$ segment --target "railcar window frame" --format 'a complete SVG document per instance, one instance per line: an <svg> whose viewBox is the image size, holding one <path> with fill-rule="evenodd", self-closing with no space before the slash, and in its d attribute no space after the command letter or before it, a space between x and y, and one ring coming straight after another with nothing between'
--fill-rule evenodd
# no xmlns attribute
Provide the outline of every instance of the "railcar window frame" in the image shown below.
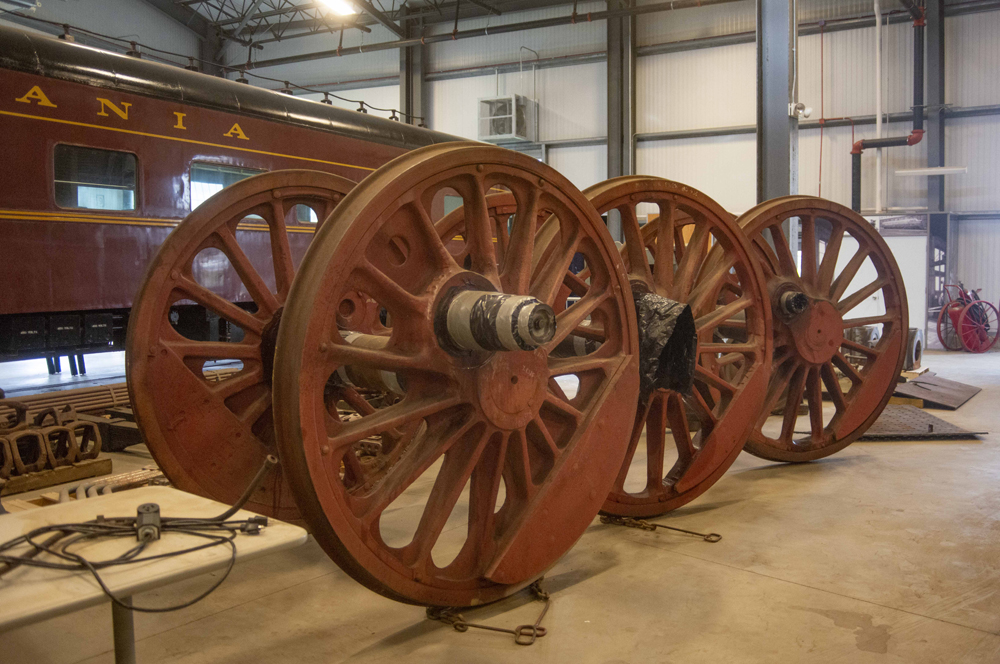
<svg viewBox="0 0 1000 664"><path fill-rule="evenodd" d="M222 187L221 191L244 179L269 172L267 168L248 167L199 159L190 161L188 168L188 172L189 212L193 211L203 204L207 198L196 206L193 199L195 182L194 175L196 168L201 167L208 169L215 169L218 171L229 169L235 171L252 172L252 174L238 180Z"/></svg>
<svg viewBox="0 0 1000 664"><path fill-rule="evenodd" d="M134 213L140 210L141 180L141 163L137 153L133 151L112 149L84 144L61 141L54 144L52 148L52 190L52 201L56 208L68 210L82 210L106 213ZM134 179L133 186L129 189L125 187L95 183L76 182L57 179L57 150L62 147L110 153L121 155L126 155L132 158L134 165L133 173ZM132 191L132 207L128 208L115 209L78 206L68 206L60 204L57 187L59 183L64 183L128 191Z"/></svg>

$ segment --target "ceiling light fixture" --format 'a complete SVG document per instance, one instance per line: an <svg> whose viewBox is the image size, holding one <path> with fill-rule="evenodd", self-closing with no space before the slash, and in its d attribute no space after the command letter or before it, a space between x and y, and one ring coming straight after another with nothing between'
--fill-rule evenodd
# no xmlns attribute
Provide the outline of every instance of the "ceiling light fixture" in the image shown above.
<svg viewBox="0 0 1000 664"><path fill-rule="evenodd" d="M353 15L358 13L355 7L351 3L346 0L321 0L323 4L330 8L333 12L341 16L346 16Z"/></svg>

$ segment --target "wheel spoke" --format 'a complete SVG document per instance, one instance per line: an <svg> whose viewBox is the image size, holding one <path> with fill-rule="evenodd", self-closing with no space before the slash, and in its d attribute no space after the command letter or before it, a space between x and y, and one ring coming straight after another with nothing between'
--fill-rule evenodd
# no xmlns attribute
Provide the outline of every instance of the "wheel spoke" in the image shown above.
<svg viewBox="0 0 1000 664"><path fill-rule="evenodd" d="M862 265L868 256L868 251L860 247L859 249L837 277L831 288L831 295L830 300L835 302L839 301Z"/></svg>
<svg viewBox="0 0 1000 664"><path fill-rule="evenodd" d="M329 444L335 451L348 447L365 438L378 435L391 429L401 428L408 423L417 421L451 408L464 402L463 397L446 395L416 399L406 399L396 404L378 410L369 416L343 423L337 431L328 438Z"/></svg>
<svg viewBox="0 0 1000 664"><path fill-rule="evenodd" d="M751 306L754 300L749 296L744 296L740 298L696 319L695 324L699 334L709 331L719 326L719 324Z"/></svg>
<svg viewBox="0 0 1000 664"><path fill-rule="evenodd" d="M286 300L295 273L288 237L286 225L286 214L283 203L279 198L271 201L271 224L268 223L273 264L276 281L278 299L283 302Z"/></svg>
<svg viewBox="0 0 1000 664"><path fill-rule="evenodd" d="M453 432L445 434L443 438L430 444L419 444L427 441L420 439L410 439L407 451L393 467L380 483L367 495L355 497L353 509L364 522L374 527L382 513L400 495L427 471L440 457L448 452L458 441L463 440L478 421L469 417L466 421L453 424ZM355 454L349 443L345 444L339 443L340 449L346 448L345 458ZM407 420L417 419L407 415ZM332 458L343 458L339 454Z"/></svg>
<svg viewBox="0 0 1000 664"><path fill-rule="evenodd" d="M251 360L260 360L260 346L245 343L186 341L173 341L161 340L161 343L174 353L183 358L193 358L209 360L215 360L232 359L244 361Z"/></svg>
<svg viewBox="0 0 1000 664"><path fill-rule="evenodd" d="M788 243L788 240L784 234L781 224L780 223L770 226L770 234L773 242L774 250L778 263L778 267L785 276L798 275L797 263L793 256Z"/></svg>
<svg viewBox="0 0 1000 664"><path fill-rule="evenodd" d="M232 231L227 227L223 227L216 230L216 235L221 241L223 251L236 271L251 297L265 315L271 317L281 304L267 286L238 243Z"/></svg>
<svg viewBox="0 0 1000 664"><path fill-rule="evenodd" d="M841 301L837 304L837 308L842 315L852 310L860 304L866 299L890 283L889 277L882 277L868 284Z"/></svg>
<svg viewBox="0 0 1000 664"><path fill-rule="evenodd" d="M847 404L833 365L831 362L825 362L821 368L821 373L824 384L836 409L836 413L843 413L847 409Z"/></svg>
<svg viewBox="0 0 1000 664"><path fill-rule="evenodd" d="M805 367L799 367L796 371L791 383L785 404L780 439L784 441L790 441L794 433L794 428L798 415L798 410L799 406L802 402L805 389L805 384L808 371Z"/></svg>
<svg viewBox="0 0 1000 664"><path fill-rule="evenodd" d="M814 286L816 281L818 266L817 252L818 248L815 227L815 216L804 214L799 216L801 239L801 269L803 281Z"/></svg>
<svg viewBox="0 0 1000 664"><path fill-rule="evenodd" d="M664 204L659 204L660 216L656 221L657 227L656 242L654 260L654 286L659 293L672 292L674 271L674 238L676 205L672 200Z"/></svg>
<svg viewBox="0 0 1000 664"><path fill-rule="evenodd" d="M646 400L646 404L640 403L637 410L635 422L632 431L624 462L615 481L614 490L623 492L625 483L636 451L638 447L638 443L647 424L649 412L656 399L652 398Z"/></svg>
<svg viewBox="0 0 1000 664"><path fill-rule="evenodd" d="M550 388L545 398L545 402L555 409L570 417L578 423L582 420L583 415L580 411L570 404L564 394L558 395Z"/></svg>
<svg viewBox="0 0 1000 664"><path fill-rule="evenodd" d="M695 367L695 376L694 380L700 382L708 387L713 388L730 395L736 393L736 388L732 385L700 365Z"/></svg>
<svg viewBox="0 0 1000 664"><path fill-rule="evenodd" d="M212 394L223 401L252 387L262 384L264 380L262 369L258 366L251 369L246 369L230 377L220 381L209 388Z"/></svg>
<svg viewBox="0 0 1000 664"><path fill-rule="evenodd" d="M823 411L822 388L819 368L813 368L809 370L807 381L807 398L809 409L810 420L812 439L818 442L822 440L823 426Z"/></svg>
<svg viewBox="0 0 1000 664"><path fill-rule="evenodd" d="M701 312L703 308L713 304L723 283L727 278L735 264L735 258L729 257L729 259L715 265L708 274L703 277L691 291L686 301L691 307L693 312Z"/></svg>
<svg viewBox="0 0 1000 664"><path fill-rule="evenodd" d="M855 385L860 385L863 381L862 376L842 353L838 352L832 358L833 364Z"/></svg>
<svg viewBox="0 0 1000 664"><path fill-rule="evenodd" d="M549 375L553 377L563 375L583 373L593 371L599 371L607 375L614 371L621 363L620 358L596 358L592 356L576 356L567 358L549 357Z"/></svg>
<svg viewBox="0 0 1000 664"><path fill-rule="evenodd" d="M623 249L627 255L630 279L636 279L648 283L652 283L652 274L650 270L646 251L638 221L636 210L633 204L628 203L617 208L620 214L625 243Z"/></svg>
<svg viewBox="0 0 1000 664"><path fill-rule="evenodd" d="M844 235L844 229L841 223L835 222L830 234L821 264L818 272L816 286L820 292L829 292L832 282Z"/></svg>
<svg viewBox="0 0 1000 664"><path fill-rule="evenodd" d="M682 468L686 468L693 460L696 452L692 440L685 405L679 393L671 392L667 398L666 415L678 454L678 465Z"/></svg>
<svg viewBox="0 0 1000 664"><path fill-rule="evenodd" d="M881 353L877 350L845 338L841 340L841 346L860 353L867 356L867 357L874 358L878 357Z"/></svg>
<svg viewBox="0 0 1000 664"><path fill-rule="evenodd" d="M426 240L431 250L432 256L439 267L443 270L458 268L458 264L448 250L444 243L451 238L442 238L442 233L452 229L440 229L435 226L419 198L409 203L412 218L414 219L416 228Z"/></svg>
<svg viewBox="0 0 1000 664"><path fill-rule="evenodd" d="M426 318L425 310L426 304L421 298L412 294L369 262L365 261L356 268L352 275L356 281L359 289L366 292L374 299L392 313L394 318L402 318L406 316L413 316L421 318Z"/></svg>
<svg viewBox="0 0 1000 664"><path fill-rule="evenodd" d="M493 243L492 228L488 207L482 181L476 177L475 182L475 189L472 196L464 201L466 244L471 260L471 268L492 282L499 284L499 276L497 270L497 258Z"/></svg>
<svg viewBox="0 0 1000 664"><path fill-rule="evenodd" d="M503 266L503 272L501 278L505 292L513 294L527 294L529 289L534 255L534 247L540 191L532 187L525 200L518 200L518 207L509 241L509 246Z"/></svg>
<svg viewBox="0 0 1000 664"><path fill-rule="evenodd" d="M555 300L570 265L577 251L581 238L578 229L574 228L566 239L548 256L531 283L530 294L550 306L555 306Z"/></svg>
<svg viewBox="0 0 1000 664"><path fill-rule="evenodd" d="M575 330L581 327L588 316L612 297L610 292L599 293L589 294L566 309L558 313L556 317L556 332L554 338L548 345L550 349L554 349L568 336Z"/></svg>
<svg viewBox="0 0 1000 664"><path fill-rule="evenodd" d="M661 490L664 478L665 432L668 423L667 418L668 403L663 393L657 393L653 397L646 420L647 472L646 492Z"/></svg>
<svg viewBox="0 0 1000 664"><path fill-rule="evenodd" d="M478 433L475 442L468 441L460 445L451 445L444 455L444 459L429 495L412 541L404 555L404 560L412 566L426 564L428 558L477 464L490 437L488 429Z"/></svg>
<svg viewBox="0 0 1000 664"><path fill-rule="evenodd" d="M890 323L896 319L896 315L888 314L874 316L852 319L843 319L843 328L846 329L866 326L870 325Z"/></svg>
<svg viewBox="0 0 1000 664"><path fill-rule="evenodd" d="M265 323L245 310L192 280L182 276L177 281L176 287L186 295L188 299L193 300L221 317L245 330L253 333L259 336L263 331Z"/></svg>
<svg viewBox="0 0 1000 664"><path fill-rule="evenodd" d="M691 289L699 269L706 257L710 236L708 224L698 222L695 226L691 239L685 248L683 257L674 276L674 290L679 301L687 301Z"/></svg>
<svg viewBox="0 0 1000 664"><path fill-rule="evenodd" d="M262 394L255 399L244 409L238 415L239 419L247 426L251 427L272 407L272 399L270 391L266 393Z"/></svg>
<svg viewBox="0 0 1000 664"><path fill-rule="evenodd" d="M425 352L410 355L394 352L387 349L374 349L355 346L341 340L330 344L328 355L328 361L334 365L341 366L360 365L392 372L409 370L435 372L440 372L441 368L436 364L430 354Z"/></svg>

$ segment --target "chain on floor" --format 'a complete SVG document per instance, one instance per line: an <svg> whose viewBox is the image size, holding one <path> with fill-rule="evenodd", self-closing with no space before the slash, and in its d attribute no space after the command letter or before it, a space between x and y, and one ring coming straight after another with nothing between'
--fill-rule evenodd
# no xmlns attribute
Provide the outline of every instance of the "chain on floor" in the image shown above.
<svg viewBox="0 0 1000 664"><path fill-rule="evenodd" d="M533 594L535 599L543 602L543 607L534 624L523 624L510 629L469 622L455 608L446 608L427 607L427 618L438 621L451 625L456 631L465 632L472 628L514 635L515 644L527 646L534 644L537 639L546 635L548 630L540 625L550 606L550 595L541 588L541 578L530 585L529 589Z"/></svg>
<svg viewBox="0 0 1000 664"><path fill-rule="evenodd" d="M606 515L601 515L601 522L605 524L609 524L641 529L649 531L654 531L658 528L670 530L700 537L707 542L714 543L722 540L722 535L715 533L710 533L706 534L674 527L653 523L646 520Z"/></svg>

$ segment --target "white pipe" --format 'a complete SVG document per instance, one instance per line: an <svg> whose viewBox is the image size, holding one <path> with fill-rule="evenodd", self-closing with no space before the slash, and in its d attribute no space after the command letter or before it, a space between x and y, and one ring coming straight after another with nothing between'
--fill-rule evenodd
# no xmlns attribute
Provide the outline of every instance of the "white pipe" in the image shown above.
<svg viewBox="0 0 1000 664"><path fill-rule="evenodd" d="M874 10L876 21L875 44L876 55L875 62L876 90L876 138L882 138L882 74L881 70L882 58L882 17L879 0L874 0ZM882 190L882 148L877 148L876 153L875 184L875 213L883 211Z"/></svg>

